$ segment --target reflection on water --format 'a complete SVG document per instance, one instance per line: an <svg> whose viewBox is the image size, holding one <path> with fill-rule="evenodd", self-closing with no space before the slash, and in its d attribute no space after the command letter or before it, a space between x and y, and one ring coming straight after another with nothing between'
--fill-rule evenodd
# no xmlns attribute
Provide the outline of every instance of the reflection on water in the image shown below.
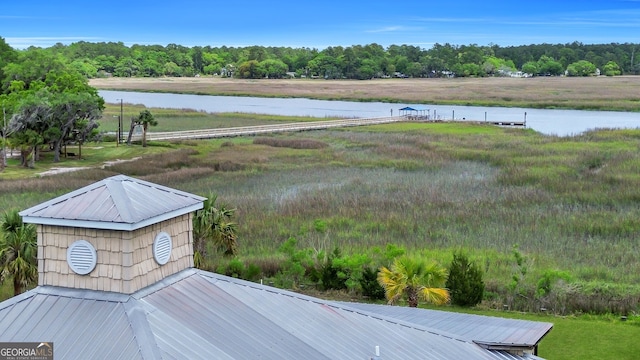
<svg viewBox="0 0 640 360"><path fill-rule="evenodd" d="M426 108L432 118L483 121L501 121L506 122L526 120L527 127L545 134L563 136L578 134L590 129L599 128L640 128L640 113L622 112L566 110L551 110L519 108L433 105L398 103L333 101L296 98L272 98L171 94L113 91L100 90L99 94L109 103L117 103L121 98L127 103L144 105L148 107L173 108L184 108L210 112L238 112L293 116L366 118L371 117L380 117L399 114L399 109L406 106Z"/></svg>

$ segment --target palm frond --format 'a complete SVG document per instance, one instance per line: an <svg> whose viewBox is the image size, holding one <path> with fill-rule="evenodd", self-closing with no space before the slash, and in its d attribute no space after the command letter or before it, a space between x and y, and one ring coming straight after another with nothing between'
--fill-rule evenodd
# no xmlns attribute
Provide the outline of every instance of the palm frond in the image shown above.
<svg viewBox="0 0 640 360"><path fill-rule="evenodd" d="M448 289L440 288L424 287L420 289L419 294L422 299L427 302L436 305L442 305L448 303L450 300L450 295Z"/></svg>
<svg viewBox="0 0 640 360"><path fill-rule="evenodd" d="M385 295L387 299L389 304L395 304L403 296L404 296L407 285L406 278L403 273L396 271L392 271L385 267L381 267L378 276L378 281L385 290Z"/></svg>

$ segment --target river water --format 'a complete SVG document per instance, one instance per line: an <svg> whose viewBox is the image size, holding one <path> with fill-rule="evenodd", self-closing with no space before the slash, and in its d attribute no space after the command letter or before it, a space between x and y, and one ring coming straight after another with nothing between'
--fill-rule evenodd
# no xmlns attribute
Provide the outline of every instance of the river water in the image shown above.
<svg viewBox="0 0 640 360"><path fill-rule="evenodd" d="M235 112L294 116L367 118L400 115L399 109L407 106L422 109L432 117L444 120L500 121L502 122L525 121L527 127L547 135L567 136L579 134L590 129L603 128L640 128L640 113L628 112L561 110L491 107L433 105L402 103L332 101L297 98L270 98L154 93L100 90L99 94L109 103L119 103L121 98L126 103L143 105L150 107L188 109L210 112Z"/></svg>

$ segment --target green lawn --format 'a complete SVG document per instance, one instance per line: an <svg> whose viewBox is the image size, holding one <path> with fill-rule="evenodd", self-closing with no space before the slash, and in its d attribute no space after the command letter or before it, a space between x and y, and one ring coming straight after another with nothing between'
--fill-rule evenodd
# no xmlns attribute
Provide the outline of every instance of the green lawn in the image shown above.
<svg viewBox="0 0 640 360"><path fill-rule="evenodd" d="M550 322L554 324L553 329L542 341L539 347L539 356L551 360L608 360L637 359L640 352L640 317L636 316L631 317L626 321L621 321L620 317L608 316L573 316L567 317L528 315L508 312L490 311L486 312L482 315L499 316L536 321Z"/></svg>
<svg viewBox="0 0 640 360"><path fill-rule="evenodd" d="M592 319L571 319L557 318L552 320L554 328L548 336L544 339L540 348L539 355L547 359L568 360L601 360L638 359L640 348L638 340L640 336L640 323L636 321L632 323L625 323L617 320L599 317Z"/></svg>

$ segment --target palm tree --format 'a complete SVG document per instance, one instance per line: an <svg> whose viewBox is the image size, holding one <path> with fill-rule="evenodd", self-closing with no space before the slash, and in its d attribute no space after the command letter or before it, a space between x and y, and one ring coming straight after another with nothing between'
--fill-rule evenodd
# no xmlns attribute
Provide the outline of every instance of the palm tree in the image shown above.
<svg viewBox="0 0 640 360"><path fill-rule="evenodd" d="M146 148L146 136L149 126L154 126L159 125L157 121L149 110L145 109L139 113L138 117L131 117L131 126L128 137L127 142L128 146L131 144L131 140L135 126L141 125L143 130L142 139L142 146Z"/></svg>
<svg viewBox="0 0 640 360"><path fill-rule="evenodd" d="M226 255L235 255L237 252L237 224L231 221L234 215L236 210L227 208L224 204L216 207L217 196L211 193L203 204L203 208L197 211L194 217L193 224L194 250L194 259L198 268L198 263L202 264L202 259L206 254L207 244L210 240L215 247Z"/></svg>
<svg viewBox="0 0 640 360"><path fill-rule="evenodd" d="M24 224L17 210L11 210L4 213L0 227L2 231L0 238L0 283L10 277L13 279L14 295L17 295L23 292L25 288L37 280L38 275L37 262L37 240L36 229L33 224Z"/></svg>
<svg viewBox="0 0 640 360"><path fill-rule="evenodd" d="M395 304L397 301L406 296L410 307L417 307L420 299L438 305L446 304L450 298L448 290L444 288L447 277L446 269L441 267L435 263L426 263L422 261L416 260L405 256L405 257L396 258L390 269L382 267L378 274L378 281L385 290L385 295L389 304Z"/></svg>
<svg viewBox="0 0 640 360"><path fill-rule="evenodd" d="M143 129L142 142L142 146L146 148L146 137L147 131L149 126L156 126L158 123L153 116L150 111L145 109L145 110L141 111L139 115L137 120L138 124L141 124Z"/></svg>

